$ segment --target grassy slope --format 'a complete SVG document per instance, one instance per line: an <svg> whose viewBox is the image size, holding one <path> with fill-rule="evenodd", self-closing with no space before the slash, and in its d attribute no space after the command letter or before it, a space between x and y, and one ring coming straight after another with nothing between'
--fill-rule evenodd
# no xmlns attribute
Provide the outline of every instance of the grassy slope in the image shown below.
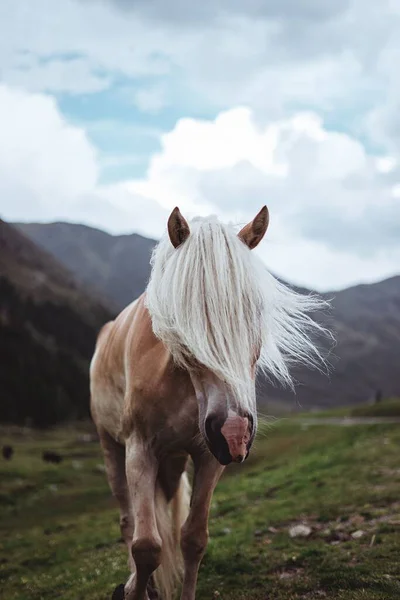
<svg viewBox="0 0 400 600"><path fill-rule="evenodd" d="M201 569L197 598L201 600L216 598L239 600L293 600L297 599L374 600L400 598L400 467L399 463L400 429L398 425L302 428L299 423L281 421L258 439L256 450L245 466L229 468L216 493L210 524L210 544ZM113 587L127 578L125 549L119 540L118 515L108 489L97 444L80 442L77 431L64 429L40 435L1 435L2 443L12 442L17 452L11 462L1 459L0 564L0 597L9 600L49 600L56 597L65 600L105 600L110 598ZM41 459L42 449L60 450L66 457L60 466L44 464ZM303 521L313 528L309 538L290 539L289 526ZM365 532L361 539L353 539L350 534L357 530Z"/></svg>
<svg viewBox="0 0 400 600"><path fill-rule="evenodd" d="M367 406L361 406L355 407L351 410L350 415L356 417L400 417L400 399L394 398L379 403Z"/></svg>
<svg viewBox="0 0 400 600"><path fill-rule="evenodd" d="M339 417L400 417L400 398L390 398L376 404L366 404L353 407L349 406L337 407L325 410L311 411L299 413L291 416L291 419L300 419Z"/></svg>

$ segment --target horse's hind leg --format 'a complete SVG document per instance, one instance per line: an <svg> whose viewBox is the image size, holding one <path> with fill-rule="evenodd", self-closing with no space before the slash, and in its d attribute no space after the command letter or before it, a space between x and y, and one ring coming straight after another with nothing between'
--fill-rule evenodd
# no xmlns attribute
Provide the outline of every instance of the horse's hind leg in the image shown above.
<svg viewBox="0 0 400 600"><path fill-rule="evenodd" d="M131 573L133 574L135 568L131 552L131 548L134 526L129 493L125 470L125 447L117 442L104 430L98 429L99 436L103 452L108 481L112 492L118 503L120 511L120 525L121 535L128 548L129 562Z"/></svg>
<svg viewBox="0 0 400 600"><path fill-rule="evenodd" d="M131 549L136 568L136 575L134 589L130 590L125 589L125 600L147 600L147 588L153 573L161 563L162 541L157 526L155 507L155 491L158 468L158 463L150 448L143 443L137 436L133 435L126 442L126 472L130 496L132 500L132 510L135 525Z"/></svg>

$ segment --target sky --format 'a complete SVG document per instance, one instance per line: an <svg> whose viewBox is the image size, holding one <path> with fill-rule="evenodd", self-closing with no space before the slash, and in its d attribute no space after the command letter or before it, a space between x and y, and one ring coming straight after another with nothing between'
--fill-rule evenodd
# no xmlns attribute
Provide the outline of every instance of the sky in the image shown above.
<svg viewBox="0 0 400 600"><path fill-rule="evenodd" d="M177 205L186 218L217 214L222 221L244 226L267 203L271 223L265 239L257 250L270 270L289 281L322 291L341 289L354 284L377 281L400 272L400 0L208 0L197 2L176 0L15 0L0 3L0 215L4 220L46 222L60 220L85 223L116 234L135 232L157 239L163 234L170 211Z"/></svg>

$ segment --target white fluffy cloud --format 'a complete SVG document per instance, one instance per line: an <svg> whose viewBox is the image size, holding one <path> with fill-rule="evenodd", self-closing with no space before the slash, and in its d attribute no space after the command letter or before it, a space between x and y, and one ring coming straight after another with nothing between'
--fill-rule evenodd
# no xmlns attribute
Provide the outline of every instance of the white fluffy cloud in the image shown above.
<svg viewBox="0 0 400 600"><path fill-rule="evenodd" d="M56 103L50 96L25 92L2 85L0 89L0 215L11 221L39 221L56 220L81 221L110 230L137 230L148 235L160 235L163 230L166 216L157 203L127 192L124 184L99 185L99 157L83 129L72 125L61 115Z"/></svg>
<svg viewBox="0 0 400 600"><path fill-rule="evenodd" d="M145 180L132 182L127 186L134 192L156 200L169 210L178 203L190 215L217 212L227 219L242 223L252 218L265 202L271 210L271 224L268 240L261 253L272 269L298 283L329 288L346 285L355 280L369 281L395 273L400 263L400 204L395 183L396 161L389 157L376 157L368 154L360 142L345 134L326 130L318 115L303 113L261 128L256 125L248 108L237 108L220 114L213 122L182 119L175 129L162 137L162 152L153 157Z"/></svg>
<svg viewBox="0 0 400 600"><path fill-rule="evenodd" d="M200 214L218 213L222 219L243 223L251 219L264 203L270 207L271 223L266 241L259 250L271 270L293 282L323 289L341 287L356 281L371 281L393 274L400 263L400 203L396 192L398 163L393 157L377 157L369 154L360 142L343 133L327 130L315 113L303 113L260 127L249 108L239 107L220 113L214 121L181 119L172 130L161 137L161 151L153 156L145 178L106 186L99 183L99 159L84 130L70 124L61 115L56 103L48 96L23 92L2 86L0 90L0 212L8 220L47 220L64 219L84 222L116 232L138 231L157 238L164 230L169 212L177 204L188 217Z"/></svg>
<svg viewBox="0 0 400 600"><path fill-rule="evenodd" d="M53 200L61 206L68 206L74 203L77 197L92 190L98 177L96 154L82 130L70 125L61 117L54 100L48 96L29 94L19 90L14 90L2 85L0 89L0 130L1 134L0 153L0 184L2 203L8 204L16 218L22 218L27 214L41 218L48 217L48 207Z"/></svg>

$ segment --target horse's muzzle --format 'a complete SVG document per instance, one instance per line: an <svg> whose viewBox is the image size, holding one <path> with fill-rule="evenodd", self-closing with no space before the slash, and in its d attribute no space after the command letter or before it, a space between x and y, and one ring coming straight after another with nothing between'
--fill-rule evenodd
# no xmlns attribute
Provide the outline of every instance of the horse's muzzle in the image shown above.
<svg viewBox="0 0 400 600"><path fill-rule="evenodd" d="M232 462L241 463L247 458L251 446L253 435L253 418L249 415L241 416L229 411L228 417L215 414L208 415L205 421L205 435L207 444L210 450L217 460L223 465L227 465Z"/></svg>

